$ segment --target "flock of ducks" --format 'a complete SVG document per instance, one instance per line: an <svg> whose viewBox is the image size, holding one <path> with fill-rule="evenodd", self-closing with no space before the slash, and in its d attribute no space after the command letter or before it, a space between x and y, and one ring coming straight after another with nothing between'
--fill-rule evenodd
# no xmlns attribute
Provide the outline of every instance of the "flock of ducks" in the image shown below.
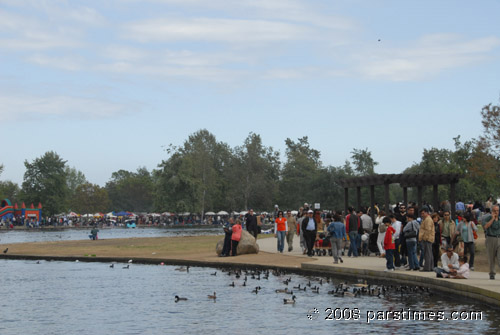
<svg viewBox="0 0 500 335"><path fill-rule="evenodd" d="M293 278L289 277L282 282L286 287L274 290L276 294L285 294L291 296L290 298L283 298L283 304L287 304L294 305L297 301L297 297L295 292L304 292L308 291L317 294L323 292L336 297L350 297L375 296L379 298L386 295L393 296L395 292L402 295L406 294L413 294L417 295L425 293L432 295L428 288L417 286L385 285L371 285L366 282L350 284L346 282L342 282L335 285L329 278L313 279L314 286L310 279L307 283L300 283L296 286L289 288L290 281L291 283ZM249 279L258 280L264 280L268 279L270 274L283 277L286 273L279 270L257 270L235 269L221 271L226 272L228 276L233 276L237 279L243 278L243 284L237 285L233 280L228 287L233 287L240 286L244 287L249 286L247 283ZM263 289L259 284L250 292L257 295ZM175 302L186 301L189 299L175 295ZM215 302L217 298L216 291L212 294L206 296ZM177 271L189 272L189 266L174 269ZM329 286L334 285L332 290L322 289L324 283L329 284ZM211 276L217 276L217 270L213 273L210 273Z"/></svg>

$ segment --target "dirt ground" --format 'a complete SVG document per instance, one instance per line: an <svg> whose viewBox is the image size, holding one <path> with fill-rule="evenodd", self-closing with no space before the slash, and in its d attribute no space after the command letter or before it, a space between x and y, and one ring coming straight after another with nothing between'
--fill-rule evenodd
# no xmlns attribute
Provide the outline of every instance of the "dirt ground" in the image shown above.
<svg viewBox="0 0 500 335"><path fill-rule="evenodd" d="M107 259L112 258L120 259L131 258L137 258L153 260L158 259L158 263L172 261L199 261L215 263L238 263L299 268L300 264L311 260L300 257L264 252L257 254L241 255L234 257L217 257L215 247L221 236L194 236L187 237L138 238L87 240L72 241L40 242L12 244L6 244L1 247L8 248L8 256L37 256L41 258L60 257L75 257L80 259L89 258L103 258Z"/></svg>
<svg viewBox="0 0 500 335"><path fill-rule="evenodd" d="M23 243L2 245L3 248L8 248L8 253L4 256L34 256L42 258L59 257L93 258L98 259L103 258L110 259L141 258L161 262L175 261L179 262L186 261L198 261L214 263L253 264L259 265L289 267L295 267L300 268L301 263L313 261L307 258L259 251L259 254L241 255L234 257L218 257L215 252L215 246L222 236L190 236L185 237L138 238L89 240L69 241ZM476 242L475 271L490 272L486 253L484 233L480 232Z"/></svg>

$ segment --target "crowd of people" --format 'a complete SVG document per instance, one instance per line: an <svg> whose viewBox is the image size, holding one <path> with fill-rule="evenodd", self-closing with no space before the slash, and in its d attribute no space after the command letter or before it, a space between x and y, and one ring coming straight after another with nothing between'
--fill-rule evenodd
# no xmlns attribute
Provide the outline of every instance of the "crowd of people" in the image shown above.
<svg viewBox="0 0 500 335"><path fill-rule="evenodd" d="M297 215L292 215L291 211L276 210L274 214L274 233L277 240L277 251L283 254L287 241L288 251L293 251L293 236L299 237L303 254L313 256L316 242L329 240L334 264L344 263L343 257L358 257L372 252L386 260L386 271L404 270L409 271L435 272L437 277L468 279L470 271L474 271L475 251L475 244L478 237L478 226L482 226L485 234L487 252L490 269L490 279L495 279L495 264L500 264L500 232L499 207L490 197L484 205L477 202L466 205L461 201L456 202L456 217L452 218L450 203L445 200L437 211L425 203L420 209L413 203L398 203L389 214L375 206L373 212L375 219L371 218L372 208L362 208L357 211L350 206L347 212L324 212L317 209L313 210L307 203L297 211ZM249 232L256 238L261 219L250 210L242 221Z"/></svg>

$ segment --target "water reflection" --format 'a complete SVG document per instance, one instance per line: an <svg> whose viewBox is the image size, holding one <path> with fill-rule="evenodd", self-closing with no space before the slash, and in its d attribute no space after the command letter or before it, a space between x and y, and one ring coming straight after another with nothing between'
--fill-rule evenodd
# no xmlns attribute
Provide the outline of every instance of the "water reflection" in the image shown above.
<svg viewBox="0 0 500 335"><path fill-rule="evenodd" d="M335 296L326 292L336 289L343 280L323 278L322 286L319 277L310 277L292 274L270 274L268 279L243 273L238 278L234 271L229 274L220 269L192 267L188 271L176 271L174 266L156 266L132 264L129 269L122 269L122 263L110 269L109 264L99 263L72 262L24 261L0 260L0 291L1 297L0 334L19 334L23 333L44 334L110 334L219 333L242 334L268 333L277 334L304 333L325 334L334 332L399 334L403 329L407 332L432 333L496 333L500 316L488 306L478 304L456 303L444 297L423 292L402 295L392 291L379 297L366 294L359 297L347 296ZM367 325L367 311L408 311L443 311L447 317L453 311L482 311L482 321L373 321ZM310 290L293 292L297 298L295 304L285 305L283 300L292 296L275 291L279 289L308 286L319 286L319 294ZM330 317L328 307L337 311L332 320L324 320ZM189 300L175 302L176 294ZM339 316L350 317L350 321L336 320ZM216 300L207 298L214 292L217 296ZM257 293L251 293L258 286L262 287ZM290 279L289 285L284 284L285 279Z"/></svg>

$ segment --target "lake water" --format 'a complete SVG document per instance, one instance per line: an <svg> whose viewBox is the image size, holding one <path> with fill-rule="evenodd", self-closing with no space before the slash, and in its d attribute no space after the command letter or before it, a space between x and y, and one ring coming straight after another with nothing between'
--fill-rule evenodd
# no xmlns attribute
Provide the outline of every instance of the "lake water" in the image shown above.
<svg viewBox="0 0 500 335"><path fill-rule="evenodd" d="M123 269L124 264L115 264L113 269L106 263L66 262L0 260L0 334L203 334L330 334L334 333L349 334L402 334L406 333L425 334L497 334L500 324L499 312L485 305L465 302L455 302L450 298L422 291L402 295L391 289L382 296L338 297L326 293L345 280L316 277L311 277L294 274L270 274L267 280L262 274L259 281L247 273L247 285L243 286L245 274L239 278L220 269L197 267L191 267L188 272L176 271L174 266L162 266L131 264L129 269ZM444 312L443 318L449 318L452 311L479 312L482 320L452 321L373 321L367 324L367 311L398 311ZM296 304L286 306L282 300L291 296L287 294L276 293L274 290L307 285L311 281L311 286L305 292L295 290ZM185 301L175 302L174 295L189 298ZM310 289L317 285L321 291L317 294ZM215 301L208 298L215 290L217 297ZM257 294L252 292L257 285L261 287ZM288 286L283 283L287 278L291 279ZM349 321L334 319L350 317Z"/></svg>
<svg viewBox="0 0 500 335"><path fill-rule="evenodd" d="M139 237L162 237L212 235L223 235L223 229L215 227L200 228L195 228L106 228L100 229L98 236L103 239ZM67 229L57 231L36 229L26 230L0 230L0 244L31 242L56 241L65 240L82 240L87 239L91 229Z"/></svg>

